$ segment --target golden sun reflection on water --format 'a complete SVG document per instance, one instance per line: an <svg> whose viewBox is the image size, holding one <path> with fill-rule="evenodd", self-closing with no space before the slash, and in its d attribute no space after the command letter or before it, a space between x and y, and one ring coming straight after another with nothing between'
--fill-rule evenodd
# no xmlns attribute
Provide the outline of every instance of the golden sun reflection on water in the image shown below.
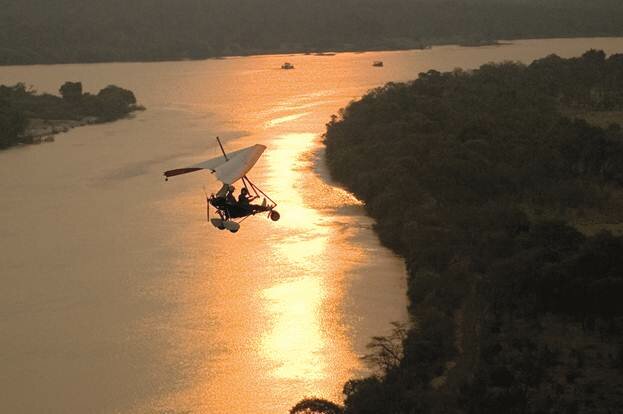
<svg viewBox="0 0 623 414"><path fill-rule="evenodd" d="M289 281L279 284L264 291L263 295L266 300L266 306L272 315L273 325L262 341L262 349L264 356L276 364L271 374L279 378L289 379L316 380L323 379L329 375L327 371L328 365L323 352L326 348L320 319L322 302L326 297L326 291L320 279L315 277L304 277L297 280Z"/></svg>
<svg viewBox="0 0 623 414"><path fill-rule="evenodd" d="M300 235L290 237L280 244L275 246L278 250L280 255L285 258L290 262L298 267L303 271L311 273L318 273L322 270L321 265L318 260L325 251L327 243L327 238L320 231L316 231L310 235Z"/></svg>
<svg viewBox="0 0 623 414"><path fill-rule="evenodd" d="M329 376L327 358L327 343L326 333L322 325L322 310L329 295L323 279L324 262L322 258L327 247L328 239L327 229L317 225L324 220L319 213L305 205L301 192L297 189L305 184L301 176L308 163L303 156L313 149L317 135L310 133L288 133L274 140L268 158L270 173L269 186L278 189L280 199L288 213L283 223L293 230L291 235L285 237L275 247L281 257L300 273L295 278L275 285L264 290L265 307L272 324L262 340L262 353L275 365L270 374L277 378L302 380L306 382L322 380Z"/></svg>
<svg viewBox="0 0 623 414"><path fill-rule="evenodd" d="M269 167L269 175L267 184L273 191L282 209L287 210L287 214L283 216L279 223L281 226L286 225L296 228L305 228L312 229L318 221L322 219L321 215L315 210L311 209L305 205L301 192L296 190L305 184L301 179L301 171L307 168L307 163L303 157L307 153L313 150L316 137L314 133L289 133L275 138L270 150L266 153L267 163Z"/></svg>
<svg viewBox="0 0 623 414"><path fill-rule="evenodd" d="M309 114L309 112L305 113L299 113L276 118L272 119L266 123L266 127L273 127L284 123L293 121L303 117L304 116Z"/></svg>

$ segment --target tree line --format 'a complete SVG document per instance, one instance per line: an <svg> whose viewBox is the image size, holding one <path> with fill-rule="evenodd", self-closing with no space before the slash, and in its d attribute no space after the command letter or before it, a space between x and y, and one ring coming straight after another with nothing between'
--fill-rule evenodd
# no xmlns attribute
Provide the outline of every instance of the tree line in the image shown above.
<svg viewBox="0 0 623 414"><path fill-rule="evenodd" d="M325 140L330 173L363 200L382 241L407 259L411 323L409 330L397 326L392 336L372 339L370 360L379 368L375 376L349 381L344 388L343 413L483 413L614 412L623 404L619 387L623 374L623 348L621 343L623 280L623 238L608 231L581 233L570 219L572 212L595 211L614 202L623 184L623 135L617 123L604 129L564 115L569 109L623 111L623 55L606 56L603 52L592 50L577 58L565 59L552 55L527 65L510 62L483 65L475 71L425 72L412 82L388 84L351 103L328 123ZM578 338L593 338L599 352L577 346Z"/></svg>
<svg viewBox="0 0 623 414"><path fill-rule="evenodd" d="M142 108L136 105L136 99L133 92L111 84L96 94L83 93L81 82L66 82L59 89L60 96L49 94L37 94L35 90L27 87L22 83L10 86L0 85L0 149L23 143L28 143L30 138L27 133L28 126L31 119L47 120L73 120L78 121L88 118L92 118L93 122L106 122L121 118L133 111Z"/></svg>
<svg viewBox="0 0 623 414"><path fill-rule="evenodd" d="M623 4L615 0L468 0L342 0L338 2L326 0L309 1L301 0L109 0L105 2L93 0L22 0L0 4L0 64L16 64L113 61L142 61L204 58L208 57L297 51L399 49L416 48L439 43L477 43L500 39L551 37L621 35L623 31Z"/></svg>

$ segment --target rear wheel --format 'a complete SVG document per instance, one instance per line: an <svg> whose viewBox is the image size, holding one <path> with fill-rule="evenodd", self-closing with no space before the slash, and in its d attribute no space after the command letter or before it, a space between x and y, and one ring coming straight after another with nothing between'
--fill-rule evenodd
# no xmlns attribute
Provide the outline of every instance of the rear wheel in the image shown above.
<svg viewBox="0 0 623 414"><path fill-rule="evenodd" d="M277 211L273 210L272 209L269 216L272 221L278 221L280 219L280 215Z"/></svg>

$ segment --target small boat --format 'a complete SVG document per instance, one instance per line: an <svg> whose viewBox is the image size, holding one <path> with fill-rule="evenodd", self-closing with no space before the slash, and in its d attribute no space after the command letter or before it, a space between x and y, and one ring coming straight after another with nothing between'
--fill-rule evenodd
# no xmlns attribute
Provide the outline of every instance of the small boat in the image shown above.
<svg viewBox="0 0 623 414"><path fill-rule="evenodd" d="M384 65L382 61L374 61L372 66L377 67L383 67Z"/></svg>
<svg viewBox="0 0 623 414"><path fill-rule="evenodd" d="M285 62L281 67L281 69L294 69L294 65L293 65L290 63L289 62Z"/></svg>

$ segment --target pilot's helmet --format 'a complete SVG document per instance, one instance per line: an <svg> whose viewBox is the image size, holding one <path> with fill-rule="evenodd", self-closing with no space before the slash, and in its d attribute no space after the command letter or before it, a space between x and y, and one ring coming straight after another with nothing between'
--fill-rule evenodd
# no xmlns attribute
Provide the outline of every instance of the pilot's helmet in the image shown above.
<svg viewBox="0 0 623 414"><path fill-rule="evenodd" d="M228 189L229 189L230 192L234 192L235 191L235 187L233 185L229 185Z"/></svg>
<svg viewBox="0 0 623 414"><path fill-rule="evenodd" d="M244 187L241 189L241 193L244 194L248 194L248 191L246 187Z"/></svg>

